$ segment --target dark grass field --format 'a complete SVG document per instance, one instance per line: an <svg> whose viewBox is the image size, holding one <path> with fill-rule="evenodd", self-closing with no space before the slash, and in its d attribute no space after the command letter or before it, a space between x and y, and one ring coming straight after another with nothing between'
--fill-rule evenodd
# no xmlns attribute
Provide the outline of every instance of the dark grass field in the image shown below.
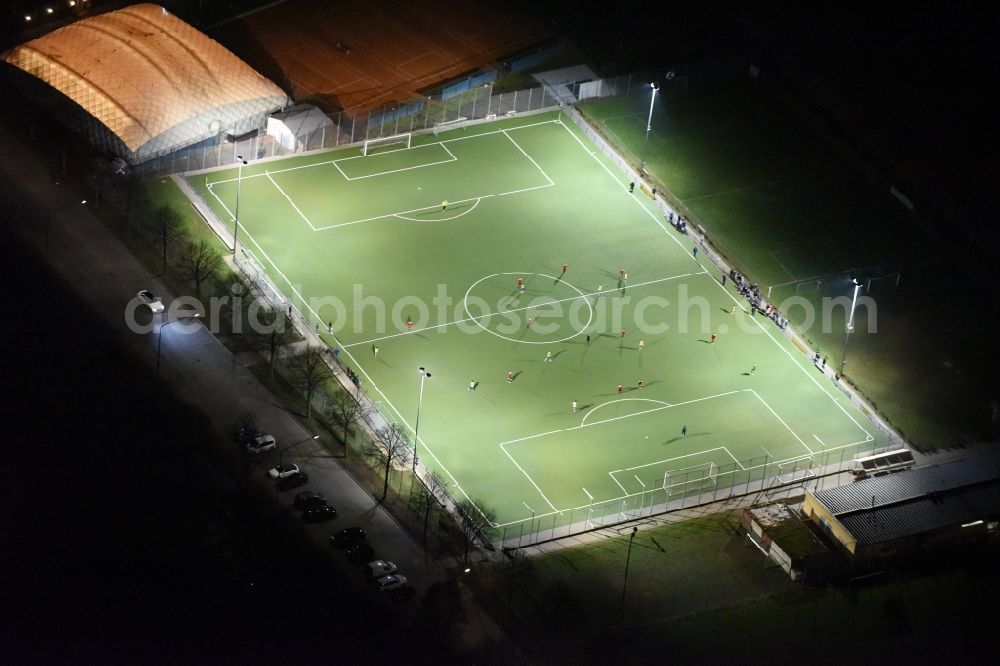
<svg viewBox="0 0 1000 666"><path fill-rule="evenodd" d="M994 407L998 399L995 356L986 351L984 305L994 300L982 286L982 271L963 265L963 252L936 235L928 234L899 202L864 178L860 169L814 129L810 117L784 103L764 82L745 77L701 84L694 82L684 91L668 82L656 102L648 148L643 147L650 96L647 88L629 97L580 104L607 136L638 159L645 149L648 171L708 234L711 241L779 304L784 301L790 318L833 364L840 365L844 342L844 310L836 309L825 325L808 325L803 311L786 298L805 299L820 309L822 299L852 296L851 276L875 279L861 292L874 300L874 309L859 307L855 331L851 339L844 373L915 446L931 449L995 435Z"/></svg>

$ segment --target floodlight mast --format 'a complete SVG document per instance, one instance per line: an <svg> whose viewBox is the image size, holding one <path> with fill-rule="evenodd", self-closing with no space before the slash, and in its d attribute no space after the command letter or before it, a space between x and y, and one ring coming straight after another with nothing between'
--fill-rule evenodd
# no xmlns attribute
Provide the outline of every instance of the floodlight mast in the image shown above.
<svg viewBox="0 0 1000 666"><path fill-rule="evenodd" d="M855 308L859 291L861 286L855 277L851 279L854 286L854 290L851 308L849 318L845 328L845 338L841 364L839 374L842 376L844 372L844 368L846 364L846 357L850 335L854 327L854 323Z"/></svg>
<svg viewBox="0 0 1000 666"><path fill-rule="evenodd" d="M422 401L425 379L430 378L432 374L427 371L425 367L419 367L418 371L421 377L414 431L414 447L412 466L412 471L415 473L417 461L418 434L419 430L420 412Z"/></svg>
<svg viewBox="0 0 1000 666"><path fill-rule="evenodd" d="M237 193L236 200L234 227L233 256L235 258L237 246L237 240L239 224L239 214L240 198L242 174L242 167L248 163L241 155L237 155L238 165Z"/></svg>
<svg viewBox="0 0 1000 666"><path fill-rule="evenodd" d="M651 82L650 85L652 91L646 129L645 140L642 153L642 158L640 161L640 170L644 169L645 163L645 157L651 130L651 124L652 116L656 94L659 88L655 82Z"/></svg>

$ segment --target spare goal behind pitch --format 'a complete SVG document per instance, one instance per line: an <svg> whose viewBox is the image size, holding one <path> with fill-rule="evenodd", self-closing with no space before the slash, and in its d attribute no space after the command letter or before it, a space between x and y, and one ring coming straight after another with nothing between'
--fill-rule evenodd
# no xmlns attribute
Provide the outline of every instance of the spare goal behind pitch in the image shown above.
<svg viewBox="0 0 1000 666"><path fill-rule="evenodd" d="M380 147L390 145L401 145L408 150L411 146L412 133L403 133L390 136L374 138L365 140L362 149L362 155L367 156L373 147Z"/></svg>

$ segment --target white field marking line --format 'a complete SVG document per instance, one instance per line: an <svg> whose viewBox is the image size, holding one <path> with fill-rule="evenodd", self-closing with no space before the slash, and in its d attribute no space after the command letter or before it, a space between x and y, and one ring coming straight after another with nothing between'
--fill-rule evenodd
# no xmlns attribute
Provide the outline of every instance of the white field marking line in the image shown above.
<svg viewBox="0 0 1000 666"><path fill-rule="evenodd" d="M672 404L664 401L646 398L618 398L614 400L602 403L587 411L581 419L581 426L585 425L587 417L594 413L597 410L603 407L613 404L629 401L654 402L662 406L661 408L657 408L645 411L654 411L658 409L666 408L672 406Z"/></svg>
<svg viewBox="0 0 1000 666"><path fill-rule="evenodd" d="M324 231L352 225L386 219L394 217L405 219L405 215L422 211L433 210L438 208L441 204L435 204L396 213L391 213L320 227L312 227L316 231ZM550 183L502 193L493 193L476 196L470 198L448 203L452 206L473 201L479 202L484 199L522 193L534 190L553 187L555 183ZM430 222L449 221L455 217L443 219L426 220Z"/></svg>
<svg viewBox="0 0 1000 666"><path fill-rule="evenodd" d="M560 124L577 142L611 177L615 182L619 184L624 192L626 186L619 179L600 158L597 153L600 151L590 151L579 137L565 124L560 121ZM687 250L684 246L673 234L669 233L667 229L660 220L658 216L647 208L644 202L637 197L631 197L636 203L667 235L667 237L674 241L686 255L689 254Z"/></svg>
<svg viewBox="0 0 1000 666"><path fill-rule="evenodd" d="M404 148L383 152L382 155L434 145L445 147L444 144L453 142L473 139L548 124L561 123L557 118L551 120L538 122L497 130L468 135L420 145L408 149ZM270 173L278 174L290 171L323 166L342 161L346 161L364 158L366 156L358 155L332 160L328 160L270 171ZM208 188L216 184L235 182L240 178L228 178L207 183ZM265 176L263 174L251 174L242 176L242 181ZM328 152L333 152L339 149L332 149Z"/></svg>
<svg viewBox="0 0 1000 666"><path fill-rule="evenodd" d="M359 342L347 344L343 348L361 345L367 345L379 341L439 328L478 320L500 314L500 312L491 312L480 315L427 326L422 328L383 336ZM501 311L505 313L514 313L544 307L551 305L607 293L608 292L592 292L560 299L554 299L539 304ZM652 280L635 284L630 289L656 284L700 274L696 272Z"/></svg>
<svg viewBox="0 0 1000 666"><path fill-rule="evenodd" d="M509 452L501 445L501 449L528 480L550 507L556 512L561 513L544 494L539 487L530 476L517 462Z"/></svg>
<svg viewBox="0 0 1000 666"><path fill-rule="evenodd" d="M616 417L596 422L592 424L584 424L569 428L552 430L544 433L540 433L510 440L500 443L499 446L508 457L532 484L554 511L562 514L564 510L559 510L551 503L531 477L517 462L511 454L505 447L508 445L542 437L557 433L570 431L632 417L666 409L673 406L680 406L746 391L745 389L712 396L709 396L689 401L643 411L635 414ZM709 450L680 456L671 460L702 454L718 450L725 450L730 457L736 460L728 450L724 447L719 447ZM623 470L618 470L609 473L614 478L613 473L621 471L631 471L649 465L643 465ZM615 499L623 499L632 495L622 488L626 495ZM650 465L660 463L649 463ZM739 461L735 461L739 465ZM621 487L621 483L617 484Z"/></svg>
<svg viewBox="0 0 1000 666"><path fill-rule="evenodd" d="M458 219L472 212L479 204L482 200L482 198L477 198L471 207L464 211L456 215L450 217L431 220L422 220L420 219L407 217L402 214L393 214L393 217L407 221L422 222L429 222L433 223L442 222L446 222Z"/></svg>
<svg viewBox="0 0 1000 666"><path fill-rule="evenodd" d="M815 460L814 456L808 454L804 454L799 456L794 456L781 460L772 460L766 464L770 467L776 463L780 465L787 463L791 461L800 460L809 458ZM834 451L840 449L846 449L863 444L867 444L870 440L859 440L859 441L846 444L839 446L826 449L825 452ZM762 464L760 465L754 465L748 468L744 468L748 471L766 466Z"/></svg>
<svg viewBox="0 0 1000 666"><path fill-rule="evenodd" d="M229 208L214 191L210 186L208 189L212 195L219 203L227 213L230 217L230 221L235 221L235 217L233 213Z"/></svg>
<svg viewBox="0 0 1000 666"><path fill-rule="evenodd" d="M414 430L395 406L367 373L358 361L344 346L340 344L335 335L334 338L345 353L351 360L353 364L364 377L370 386L374 388L407 429ZM437 463L439 467L452 481L454 486L465 498L469 500L481 515L486 516L453 475L427 444L424 439L417 436L418 441ZM260 253L288 285L290 289L304 305L307 301L256 240L249 232L245 232L244 238L249 238L253 245L258 248ZM305 305L318 322L320 318L311 306Z"/></svg>
<svg viewBox="0 0 1000 666"><path fill-rule="evenodd" d="M443 164L447 164L458 160L446 147L442 146L443 149L451 155L451 159L442 160L433 162L429 162L407 167L378 172L360 176L352 177L346 176L335 160L334 165L344 176L347 181L353 181L394 174L410 170L425 168Z"/></svg>
<svg viewBox="0 0 1000 666"><path fill-rule="evenodd" d="M534 514L535 513L534 509L525 502L522 499L522 504L532 513Z"/></svg>
<svg viewBox="0 0 1000 666"><path fill-rule="evenodd" d="M532 163L551 185L555 185L554 181L550 178L537 162L510 136L506 130L503 130L503 133L526 158Z"/></svg>
<svg viewBox="0 0 1000 666"><path fill-rule="evenodd" d="M726 451L728 455L732 456L726 447L722 446L673 457L651 462L611 472L613 474L625 472L634 472L637 470L678 460L689 457L705 455L717 451ZM684 469L689 469L700 465L695 465ZM703 462L701 465L707 464Z"/></svg>
<svg viewBox="0 0 1000 666"><path fill-rule="evenodd" d="M630 493L598 502L596 504L608 504L651 493L657 492L661 487L657 486L649 489L645 489L634 493ZM594 504L587 504L569 508L561 511L555 511L544 514L536 514L533 519L542 519L559 513L560 514L570 511L575 512L580 510L593 508ZM496 527L506 527L528 521L529 517L524 519L513 520L506 523L498 523ZM735 461L736 459L726 447L718 447L712 449L706 450L699 453L706 453L718 450L724 450ZM748 471L760 466L745 468L740 465L743 471ZM686 457L699 454L698 452L679 457ZM630 470L616 470L613 474ZM645 466L655 464L659 463L650 463ZM668 460L659 462L667 462L674 459ZM724 474L730 474L734 472L727 472Z"/></svg>
<svg viewBox="0 0 1000 666"><path fill-rule="evenodd" d="M745 389L752 393L785 427L806 450L811 454L815 453L782 418L777 413L754 389Z"/></svg>
<svg viewBox="0 0 1000 666"><path fill-rule="evenodd" d="M819 390L826 394L832 401L867 437L867 441L873 441L874 437L843 407L837 399L824 388L807 368L803 367L787 348L782 346L781 344L761 322L754 316L752 319L756 326L761 329L792 362L797 367L816 385ZM712 282L718 286L732 301L742 308L739 302L729 291L716 280L712 277Z"/></svg>
<svg viewBox="0 0 1000 666"><path fill-rule="evenodd" d="M267 176L270 181L279 192L282 195L286 198L288 202L313 231L317 230L311 222L299 208L292 199L276 182L268 172Z"/></svg>
<svg viewBox="0 0 1000 666"><path fill-rule="evenodd" d="M623 492L627 494L628 492L626 488L618 481L613 472L609 472L609 476L611 476L612 480L617 484L622 491Z"/></svg>
<svg viewBox="0 0 1000 666"><path fill-rule="evenodd" d="M336 168L343 178L347 181L351 180L344 171L340 168L338 164L337 165L338 160L334 160L328 163L332 164Z"/></svg>
<svg viewBox="0 0 1000 666"><path fill-rule="evenodd" d="M821 446L825 447L826 446L824 442L814 433L813 436L821 445Z"/></svg>
<svg viewBox="0 0 1000 666"><path fill-rule="evenodd" d="M772 460L775 458L765 447L761 446L761 448L765 453L768 458Z"/></svg>
<svg viewBox="0 0 1000 666"><path fill-rule="evenodd" d="M668 403L664 406L650 409L633 414L613 417L603 420L577 426L571 429L590 427L654 412L704 401L736 394L744 391L747 389L739 389L733 391L677 403L670 404ZM587 414L584 418L601 406L618 402L625 399L614 399L596 407Z"/></svg>

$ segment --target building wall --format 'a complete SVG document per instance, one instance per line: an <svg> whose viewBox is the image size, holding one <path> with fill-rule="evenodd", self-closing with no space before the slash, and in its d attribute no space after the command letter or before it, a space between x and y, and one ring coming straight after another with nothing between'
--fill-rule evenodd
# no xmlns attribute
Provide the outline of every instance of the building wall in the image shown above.
<svg viewBox="0 0 1000 666"><path fill-rule="evenodd" d="M832 538L850 553L854 555L857 548L857 541L832 513L810 493L807 493L803 505L803 513L811 520L826 534Z"/></svg>

